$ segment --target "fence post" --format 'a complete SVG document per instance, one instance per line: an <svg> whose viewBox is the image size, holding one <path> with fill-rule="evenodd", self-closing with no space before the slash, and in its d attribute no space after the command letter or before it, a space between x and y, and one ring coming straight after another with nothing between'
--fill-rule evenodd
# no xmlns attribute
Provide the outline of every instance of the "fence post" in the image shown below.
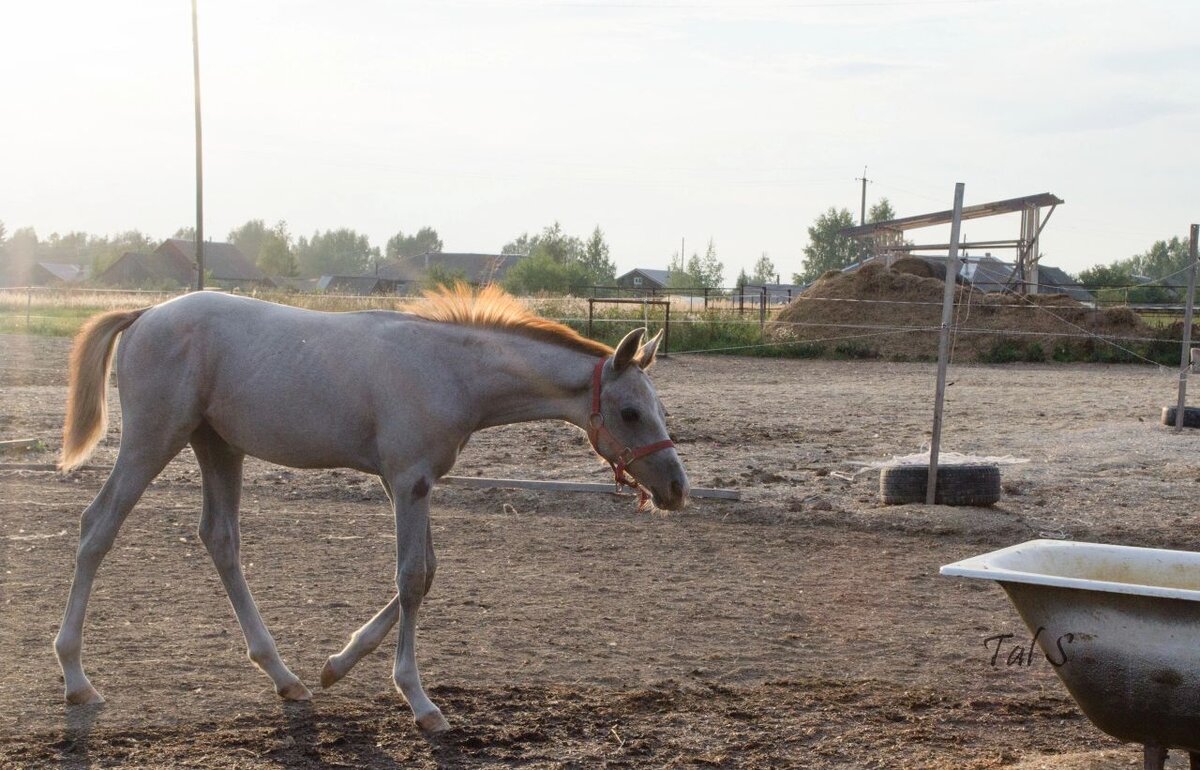
<svg viewBox="0 0 1200 770"><path fill-rule="evenodd" d="M1176 432L1181 432L1184 424L1187 382L1191 355L1191 330L1193 318L1197 266L1198 246L1197 240L1200 233L1200 225L1192 224L1190 231L1188 284L1182 333L1181 362L1175 428Z"/></svg>
<svg viewBox="0 0 1200 770"><path fill-rule="evenodd" d="M704 302L703 307L704 311L708 311L709 298L708 300L709 294L709 288L705 287L703 291L703 296Z"/></svg>
<svg viewBox="0 0 1200 770"><path fill-rule="evenodd" d="M588 299L588 309L587 332L587 337L592 338L593 334L593 323L594 297Z"/></svg>
<svg viewBox="0 0 1200 770"><path fill-rule="evenodd" d="M935 398L935 408L930 450L930 459L927 484L926 505L934 505L936 498L936 486L941 435L946 374L949 351L949 329L953 314L953 308L957 283L956 279L959 272L958 249L964 193L964 183L956 183L955 190L950 241L947 258L942 317L940 333L938 365Z"/></svg>
<svg viewBox="0 0 1200 770"><path fill-rule="evenodd" d="M662 351L661 355L666 358L669 354L669 340L670 318L670 303L669 299L665 307L665 314Z"/></svg>
<svg viewBox="0 0 1200 770"><path fill-rule="evenodd" d="M32 291L32 287L27 285L27 298L26 321L26 331L28 332L30 327Z"/></svg>
<svg viewBox="0 0 1200 770"><path fill-rule="evenodd" d="M765 335L766 310L767 292L765 285L760 291L760 335Z"/></svg>

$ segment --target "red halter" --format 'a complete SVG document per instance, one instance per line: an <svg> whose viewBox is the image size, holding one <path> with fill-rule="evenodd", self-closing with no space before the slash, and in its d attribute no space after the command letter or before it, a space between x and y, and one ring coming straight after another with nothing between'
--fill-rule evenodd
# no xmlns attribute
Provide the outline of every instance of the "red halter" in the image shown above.
<svg viewBox="0 0 1200 770"><path fill-rule="evenodd" d="M644 489L630 476L626 473L626 469L633 461L661 450L674 447L673 441L667 439L635 448L624 446L606 427L601 409L601 387L603 366L608 359L600 359L595 366L593 374L591 409L587 424L587 432L590 442L597 453L609 463L613 470L617 489L623 485L639 492L639 503L647 502L648 496ZM601 449L600 442L602 437L611 447L621 447L614 460L609 458Z"/></svg>

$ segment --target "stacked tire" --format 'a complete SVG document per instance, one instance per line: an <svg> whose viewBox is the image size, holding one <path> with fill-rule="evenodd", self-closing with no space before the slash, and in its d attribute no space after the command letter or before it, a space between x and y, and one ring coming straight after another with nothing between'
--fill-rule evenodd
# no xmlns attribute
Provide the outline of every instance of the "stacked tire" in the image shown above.
<svg viewBox="0 0 1200 770"><path fill-rule="evenodd" d="M1001 498L1001 478L999 466L992 464L939 465L937 476L935 502L942 505L959 506L991 506ZM885 504L926 503L929 470L927 465L894 465L882 468L880 476L880 499Z"/></svg>
<svg viewBox="0 0 1200 770"><path fill-rule="evenodd" d="M1194 428L1200 428L1200 407L1185 407L1184 414L1183 427ZM1172 406L1162 408L1162 424L1169 426L1174 427L1176 423L1177 413L1177 407Z"/></svg>

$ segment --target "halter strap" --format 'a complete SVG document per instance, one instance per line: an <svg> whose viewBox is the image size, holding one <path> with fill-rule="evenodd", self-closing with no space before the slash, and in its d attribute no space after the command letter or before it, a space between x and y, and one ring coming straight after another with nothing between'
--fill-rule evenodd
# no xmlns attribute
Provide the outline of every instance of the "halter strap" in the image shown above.
<svg viewBox="0 0 1200 770"><path fill-rule="evenodd" d="M591 408L587 424L587 433L591 444L597 453L609 463L613 470L617 491L622 485L639 492L639 502L644 503L650 498L645 490L627 472L628 466L637 459L674 446L673 440L667 439L634 448L624 446L611 432L605 424L601 408L601 395L603 366L608 359L602 358L596 364L593 371ZM602 451L600 443L602 438L612 447L620 447L615 460L610 458Z"/></svg>

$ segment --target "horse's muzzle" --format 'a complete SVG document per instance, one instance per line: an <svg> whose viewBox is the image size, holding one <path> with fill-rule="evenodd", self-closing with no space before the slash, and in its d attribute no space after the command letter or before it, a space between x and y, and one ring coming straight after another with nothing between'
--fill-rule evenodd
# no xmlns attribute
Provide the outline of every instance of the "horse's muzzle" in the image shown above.
<svg viewBox="0 0 1200 770"><path fill-rule="evenodd" d="M665 485L665 489L651 488L651 496L655 507L665 510L680 510L686 506L690 489L685 475L678 479L673 479Z"/></svg>

